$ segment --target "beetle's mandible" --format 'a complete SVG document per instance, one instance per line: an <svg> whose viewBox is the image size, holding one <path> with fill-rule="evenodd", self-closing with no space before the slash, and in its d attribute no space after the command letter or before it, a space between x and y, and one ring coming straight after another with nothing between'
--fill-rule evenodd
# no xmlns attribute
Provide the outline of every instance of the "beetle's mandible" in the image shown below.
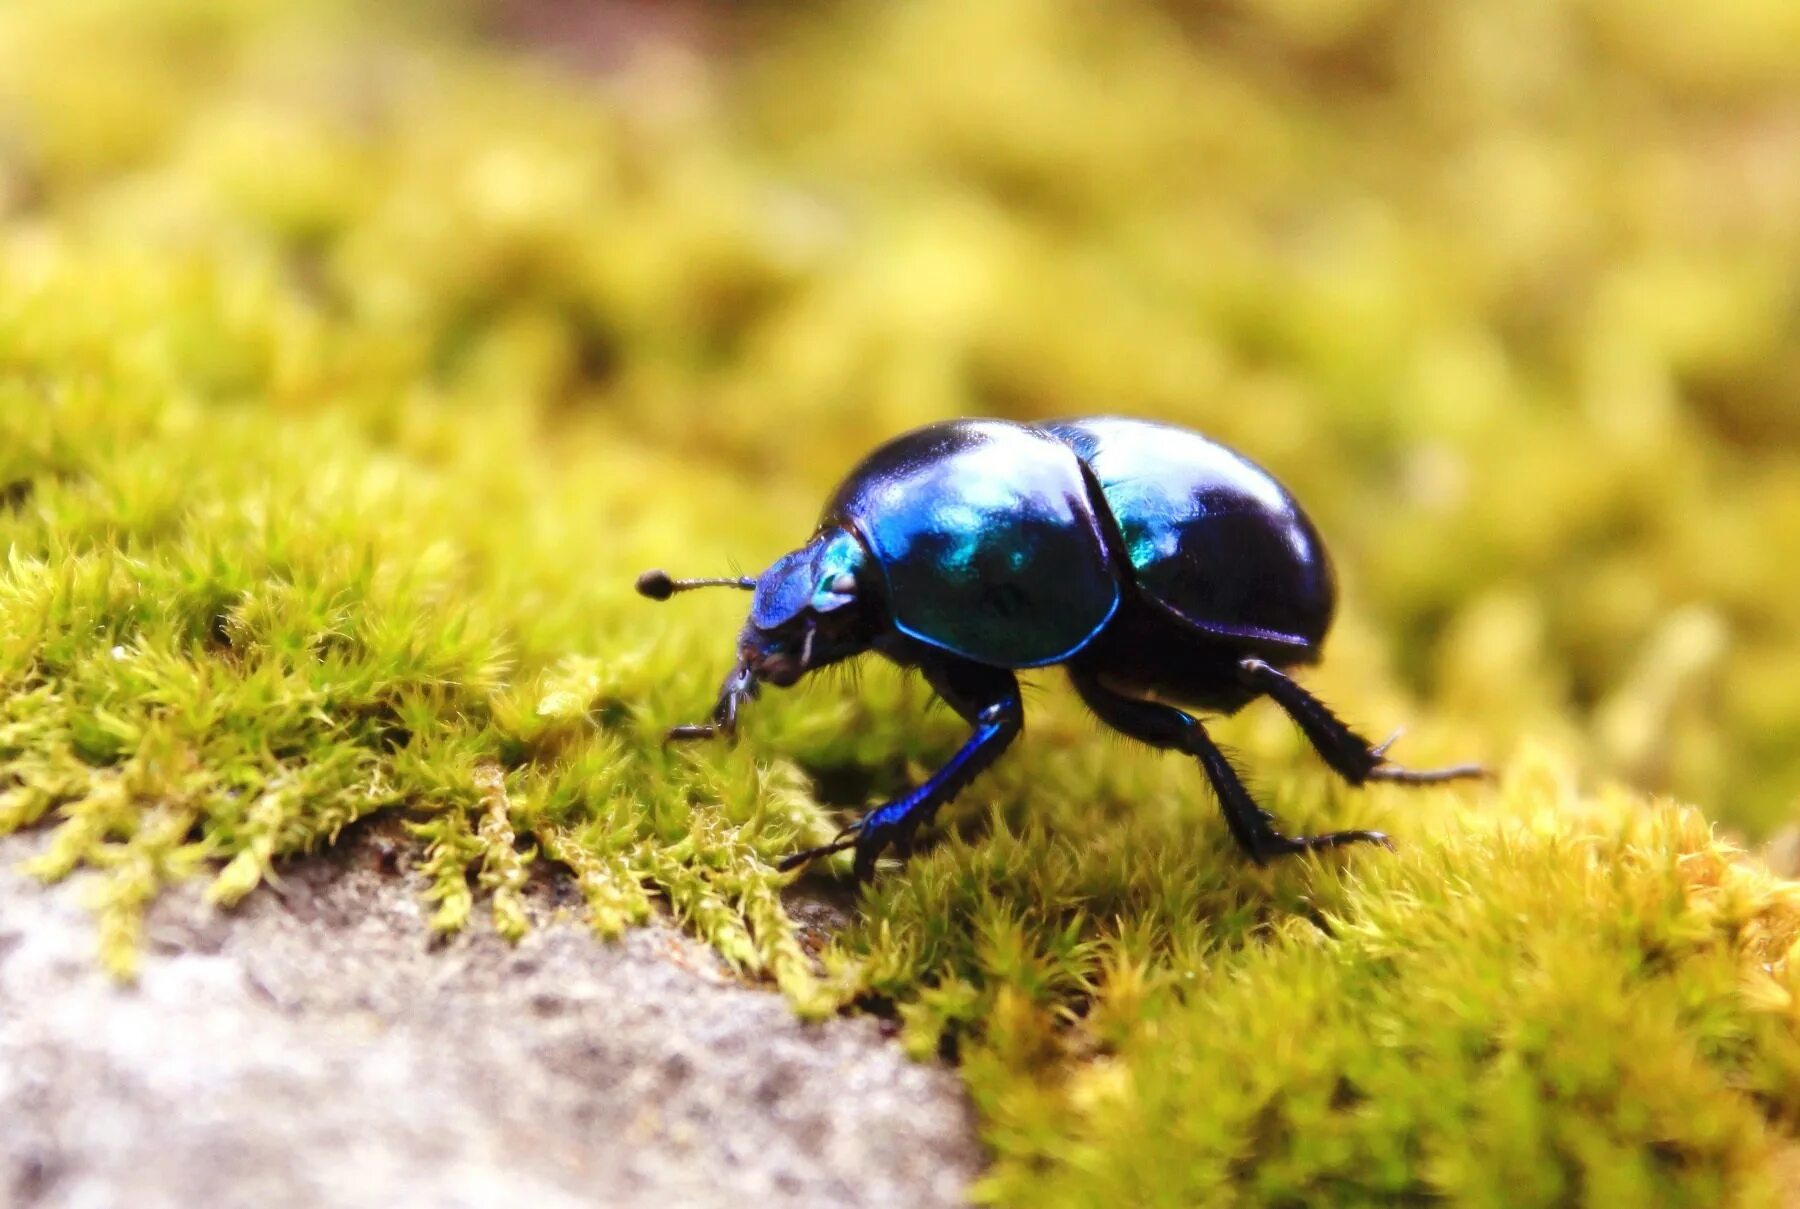
<svg viewBox="0 0 1800 1209"><path fill-rule="evenodd" d="M674 728L672 739L733 733L740 705L764 683L787 687L809 672L870 651L917 670L974 729L969 741L919 788L855 821L831 844L787 857L783 869L853 846L855 875L867 879L884 850L909 851L917 829L1003 752L1024 726L1017 670L1061 663L1084 702L1111 728L1156 747L1186 753L1201 762L1238 846L1253 860L1359 842L1389 842L1373 830L1288 837L1250 796L1229 760L1194 716L1167 701L1226 715L1265 695L1288 713L1331 768L1353 785L1378 780L1422 785L1483 775L1477 765L1410 771L1386 760L1389 743L1370 744L1285 672L1315 662L1335 612L1336 594L1329 560L1313 524L1276 479L1241 455L1190 430L1142 420L1105 417L1030 425L994 420L956 420L916 429L881 446L855 469L827 502L813 539L756 577L675 581L659 570L640 576L638 590L655 600L701 586L734 586L755 592L737 654L709 723Z"/></svg>

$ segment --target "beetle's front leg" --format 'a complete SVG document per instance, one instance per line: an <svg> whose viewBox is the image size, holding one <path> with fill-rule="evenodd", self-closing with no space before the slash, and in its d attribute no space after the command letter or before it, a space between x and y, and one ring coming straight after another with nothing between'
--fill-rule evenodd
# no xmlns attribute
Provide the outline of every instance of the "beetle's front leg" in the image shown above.
<svg viewBox="0 0 1800 1209"><path fill-rule="evenodd" d="M780 863L779 868L789 870L818 856L851 847L855 848L854 873L859 882L872 878L877 858L892 845L906 851L920 828L997 758L1023 730L1023 709L1018 683L1012 672L963 661L940 660L925 664L921 669L936 692L973 726L973 735L949 761L917 788L895 801L872 810L844 830L833 844L791 855Z"/></svg>
<svg viewBox="0 0 1800 1209"><path fill-rule="evenodd" d="M738 712L743 702L756 698L759 685L745 663L739 662L725 679L709 722L674 726L666 733L665 741L678 741L713 738L722 735L729 738L735 735Z"/></svg>

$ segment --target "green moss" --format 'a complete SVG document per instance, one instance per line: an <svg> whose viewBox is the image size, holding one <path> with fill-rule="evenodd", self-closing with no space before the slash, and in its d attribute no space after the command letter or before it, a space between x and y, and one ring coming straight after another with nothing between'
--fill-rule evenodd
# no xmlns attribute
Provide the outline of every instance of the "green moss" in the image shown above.
<svg viewBox="0 0 1800 1209"><path fill-rule="evenodd" d="M1800 691L1799 334L1800 180L1785 87L1800 31L1782 0L1685 9L1601 0L1498 6L1232 4L1086 7L1041 0L844 7L794 29L771 17L751 60L721 66L650 53L599 87L398 15L358 28L343 5L40 0L0 9L0 832L41 831L40 875L92 874L103 961L129 975L145 906L174 881L201 878L224 907L370 813L397 812L418 836L439 931L484 912L517 936L526 878L545 862L572 874L603 937L665 909L806 1012L891 1007L915 1052L957 1056L996 1159L982 1192L1001 1203L1285 1203L1445 1198L1464 1203L1762 1203L1779 1190L1800 1102L1795 892L1714 838L1699 812L1753 839L1794 821ZM630 592L638 569L757 565L800 540L824 491L856 455L898 427L954 413L1036 416L1118 409L1186 421L1255 452L1305 498L1337 551L1348 607L1314 685L1373 727L1410 721L1409 760L1488 757L1507 771L1496 789L1342 792L1272 710L1221 726L1290 827L1382 826L1402 847L1254 870L1236 856L1194 767L1108 741L1048 675L1021 746L947 818L947 838L864 896L859 924L814 960L784 910L773 861L944 758L962 728L889 668L764 699L736 748L664 748L660 733L706 708L743 602L703 597L656 609Z"/></svg>

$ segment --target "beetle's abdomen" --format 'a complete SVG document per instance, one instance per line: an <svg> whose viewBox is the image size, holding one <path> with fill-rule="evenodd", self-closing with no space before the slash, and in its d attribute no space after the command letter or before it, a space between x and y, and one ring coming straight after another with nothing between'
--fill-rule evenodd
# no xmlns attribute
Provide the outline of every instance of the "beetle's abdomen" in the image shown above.
<svg viewBox="0 0 1800 1209"><path fill-rule="evenodd" d="M1328 558L1313 525L1285 489L1265 471L1237 453L1190 430L1146 421L1104 417L1045 425L1086 463L1096 477L1140 589L1150 598L1199 629L1219 637L1274 644L1307 655L1323 641L1335 610L1335 588Z"/></svg>
<svg viewBox="0 0 1800 1209"><path fill-rule="evenodd" d="M1111 618L1121 594L1079 462L1071 448L1040 429L1001 421L964 420L937 424L908 433L879 448L854 470L826 506L822 523L852 527L866 544L885 577L889 611L898 630L920 641L990 665L1022 668L1058 662L1078 651Z"/></svg>

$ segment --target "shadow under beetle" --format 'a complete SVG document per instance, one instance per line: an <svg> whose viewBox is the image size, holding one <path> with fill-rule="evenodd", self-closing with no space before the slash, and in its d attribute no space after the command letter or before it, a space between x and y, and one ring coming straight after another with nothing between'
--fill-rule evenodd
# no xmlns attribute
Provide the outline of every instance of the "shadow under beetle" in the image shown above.
<svg viewBox="0 0 1800 1209"><path fill-rule="evenodd" d="M782 869L853 846L855 876L865 880L890 845L905 855L919 827L1002 753L1024 727L1017 670L1062 663L1083 701L1107 725L1144 743L1197 757L1216 793L1233 837L1252 861L1357 842L1390 843L1375 830L1284 836L1248 793L1227 757L1194 717L1166 701L1226 715L1265 695L1289 714L1332 769L1354 786L1376 780L1422 785L1483 775L1477 765L1410 771L1387 761L1388 743L1371 745L1283 671L1315 662L1336 608L1335 584L1327 554L1310 520L1278 481L1242 456L1196 433L1173 426L1125 418L1090 418L1036 425L961 419L920 428L880 446L853 471L827 503L813 539L756 577L678 581L656 570L639 577L637 589L654 600L702 586L732 586L755 592L736 659L708 723L673 728L672 740L733 734L740 706L766 683L785 688L810 672L871 650L923 673L934 690L974 728L968 743L919 787L845 828L833 843L788 856Z"/></svg>

